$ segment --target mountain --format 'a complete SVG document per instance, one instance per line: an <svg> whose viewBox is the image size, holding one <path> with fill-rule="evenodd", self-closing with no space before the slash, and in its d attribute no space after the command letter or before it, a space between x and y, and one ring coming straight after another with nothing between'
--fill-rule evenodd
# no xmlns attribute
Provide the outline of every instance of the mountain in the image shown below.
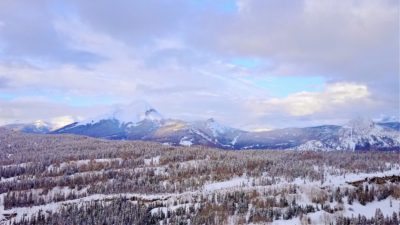
<svg viewBox="0 0 400 225"><path fill-rule="evenodd" d="M250 132L243 135L238 139L235 148L240 149L282 149L305 150L393 150L400 150L400 133L396 128L393 124L378 124L367 118L357 118L350 121L343 126L327 125L323 126L300 128L288 128L262 132Z"/></svg>
<svg viewBox="0 0 400 225"><path fill-rule="evenodd" d="M154 108L143 102L137 102L126 106L118 106L106 114L87 120L70 124L57 130L51 131L49 124L39 121L32 124L16 124L6 126L15 130L32 133L46 133L59 134L68 133L100 138L119 140L139 140L160 142L169 145L181 145L186 146L201 145L225 149L281 149L306 150L400 150L400 134L398 122L382 122L376 123L367 118L356 118L342 126L328 125L300 128L288 128L257 132L249 132L223 125L212 118L205 120L190 122L173 119L166 119Z"/></svg>
<svg viewBox="0 0 400 225"><path fill-rule="evenodd" d="M399 131L387 126L383 126L378 124L367 118L357 118L350 121L344 126L339 130L339 143L336 147L336 149L344 149L348 148L353 150L362 149L368 150L371 149L398 149L400 145L400 135Z"/></svg>
<svg viewBox="0 0 400 225"><path fill-rule="evenodd" d="M323 126L300 128L290 128L278 129L269 131L257 132L249 132L242 135L238 138L235 148L240 149L285 149L294 148L301 145L305 144L310 141L314 141L317 140L326 143L330 143L335 133L337 133L341 126L328 125Z"/></svg>
<svg viewBox="0 0 400 225"><path fill-rule="evenodd" d="M194 144L199 145L203 145L221 148L233 149L235 145L236 140L239 136L246 132L225 126L211 118L204 121L187 122L178 120L168 120L164 121L160 127L153 135L150 139L166 143L184 145L189 146Z"/></svg>
<svg viewBox="0 0 400 225"><path fill-rule="evenodd" d="M94 137L112 139L133 139L131 140L144 139L160 127L164 120L161 114L157 113L159 112L144 102L136 102L124 107L118 106L109 113L101 116L80 122L76 122L54 131L51 133L70 133Z"/></svg>
<svg viewBox="0 0 400 225"><path fill-rule="evenodd" d="M32 123L18 123L6 125L4 127L15 131L19 131L27 133L35 133L42 134L49 133L52 129L52 125L49 123L41 120L37 120Z"/></svg>
<svg viewBox="0 0 400 225"><path fill-rule="evenodd" d="M247 132L225 126L211 118L207 120L203 121L188 122L180 120L169 119L165 119L157 110L145 103L140 102L124 107L117 107L107 114L98 117L68 125L52 132L57 134L68 133L83 135L94 137L110 139L142 140L155 141L173 145L203 145L221 148L233 149L238 137Z"/></svg>
<svg viewBox="0 0 400 225"><path fill-rule="evenodd" d="M300 145L295 147L295 149L315 149L336 150L372 150L376 149L383 150L400 150L400 132L390 126L380 124L374 122L370 119L361 117L352 120L327 136L323 139L312 139Z"/></svg>
<svg viewBox="0 0 400 225"><path fill-rule="evenodd" d="M143 140L159 142L172 145L182 145L186 146L195 145L204 145L213 147L234 149L235 138L245 131L243 131L223 126L211 119L204 121L188 122L179 120L165 119L160 119L153 117L144 117L141 121L133 122L122 121L114 117L101 119L87 123L74 123L53 132L58 134L65 133L69 133L101 138L112 139ZM158 114L155 109L151 109L151 114ZM148 109L145 114L150 112Z"/></svg>
<svg viewBox="0 0 400 225"><path fill-rule="evenodd" d="M381 122L377 124L383 127L390 128L395 130L400 131L400 122Z"/></svg>

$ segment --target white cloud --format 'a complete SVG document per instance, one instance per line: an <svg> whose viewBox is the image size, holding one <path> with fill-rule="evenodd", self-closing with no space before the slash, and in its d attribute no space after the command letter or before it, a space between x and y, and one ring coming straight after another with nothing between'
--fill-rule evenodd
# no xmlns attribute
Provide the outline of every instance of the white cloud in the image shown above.
<svg viewBox="0 0 400 225"><path fill-rule="evenodd" d="M262 101L257 104L252 103L249 105L258 107L255 110L261 115L271 113L275 113L278 111L285 112L290 115L295 116L302 116L311 115L320 112L332 110L336 108L346 109L351 103L358 102L366 102L371 101L368 97L370 96L367 86L361 84L347 83L334 83L326 86L322 92L301 92L290 95L284 98L274 98Z"/></svg>
<svg viewBox="0 0 400 225"><path fill-rule="evenodd" d="M221 13L207 8L199 10L186 1L174 2L165 1L125 2L98 1L95 5L81 1L69 1L62 12L52 12L56 7L46 7L47 1L28 3L21 1L5 1L0 4L0 90L9 96L0 101L0 121L53 119L60 124L70 121L66 115L87 117L97 112L87 107L72 107L69 103L81 97L108 98L117 103L128 103L135 100L145 99L167 116L192 120L210 117L240 128L269 128L287 125L299 120L324 122L335 121L335 117L348 118L360 112L374 116L384 113L390 115L399 113L399 92L398 73L399 48L398 17L398 1L384 0L347 1L325 0L307 0L294 2L290 0L268 1L238 0L238 12ZM285 98L270 98L267 90L246 81L249 76L319 76L330 82L322 92L295 92ZM233 58L257 58L261 68L243 68L231 64ZM25 99L27 103L16 101L14 96L43 95L44 99ZM72 100L54 104L53 95Z"/></svg>
<svg viewBox="0 0 400 225"><path fill-rule="evenodd" d="M76 117L75 119L74 117L69 115L64 115L66 116L61 116L55 117L50 120L51 125L52 123L53 129L57 129L63 127L76 121Z"/></svg>
<svg viewBox="0 0 400 225"><path fill-rule="evenodd" d="M103 106L79 107L74 107L58 102L51 101L43 97L32 97L28 98L21 98L13 100L4 100L0 99L0 125L15 123L30 123L38 120L42 120L58 126L62 126L71 121L76 121L81 118L86 118L105 111L108 108Z"/></svg>
<svg viewBox="0 0 400 225"><path fill-rule="evenodd" d="M350 101L358 100L367 98L370 94L368 90L367 86L358 84L348 83L335 83L327 86L324 95L323 93L323 98L326 98L327 102L331 102L334 104L339 104L346 103Z"/></svg>

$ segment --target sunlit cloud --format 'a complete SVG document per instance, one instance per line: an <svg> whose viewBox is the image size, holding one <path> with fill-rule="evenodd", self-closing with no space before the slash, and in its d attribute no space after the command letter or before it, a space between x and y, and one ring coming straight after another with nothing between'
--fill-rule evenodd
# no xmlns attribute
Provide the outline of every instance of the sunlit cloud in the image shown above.
<svg viewBox="0 0 400 225"><path fill-rule="evenodd" d="M368 89L365 85L349 83L334 83L326 86L322 92L307 92L305 91L292 94L284 98L273 98L266 100L260 100L257 104L251 103L250 106L256 106L255 111L259 111L260 114L266 114L276 112L285 112L293 116L302 116L311 115L325 110L326 111L336 108L346 109L346 107L350 106L349 104L361 101L362 102L370 101L368 98L369 94Z"/></svg>

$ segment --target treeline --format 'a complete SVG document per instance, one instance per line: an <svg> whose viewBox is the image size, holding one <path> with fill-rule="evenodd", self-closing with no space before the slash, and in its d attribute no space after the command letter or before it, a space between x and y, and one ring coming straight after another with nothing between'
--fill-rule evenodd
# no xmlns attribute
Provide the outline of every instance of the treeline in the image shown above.
<svg viewBox="0 0 400 225"><path fill-rule="evenodd" d="M315 212L321 210L311 205L300 206L294 201L288 202L286 198L276 199L270 198L263 202L254 202L255 196L250 197L246 195L254 195L254 193L234 192L229 194L218 196L216 195L209 199L203 199L205 202L196 208L196 204L189 204L181 202L175 202L173 207L162 210L163 205L158 202L146 204L141 203L122 196L105 202L101 201L92 201L79 204L68 204L63 206L57 211L46 210L37 212L29 217L24 217L18 221L13 221L9 224L16 225L51 225L78 224L95 225L100 224L104 225L123 224L182 224L186 225L193 224L201 224L218 225L231 224L268 223L277 220L288 220L296 217L300 218L301 224L311 224L312 222L306 214ZM354 224L367 225L399 225L399 213L394 213L390 216L385 217L380 209L377 209L375 214L370 217L359 215L355 217L348 217L338 216L334 222L330 220L320 221L320 223L343 225L350 225Z"/></svg>
<svg viewBox="0 0 400 225"><path fill-rule="evenodd" d="M357 217L352 217L352 218L340 216L336 221L335 225L350 225L354 224L367 225L399 225L400 223L399 219L398 219L400 215L400 211L399 213L392 212L394 213L390 216L384 216L381 209L377 209L374 216L370 218L368 218L365 216L358 215Z"/></svg>
<svg viewBox="0 0 400 225"><path fill-rule="evenodd" d="M275 219L289 219L312 212L316 210L312 205L301 206L297 205L295 201L289 202L284 198L278 200L275 198L270 198L263 202L259 201L255 202L258 207L249 208L249 203L253 202L255 196L249 197L249 193L239 192L235 192L225 195L216 195L209 199L202 199L203 203L196 207L196 204L183 204L175 202L173 207L170 207L165 210L160 210L165 205L158 203L141 204L137 201L132 201L126 197L122 197L106 201L93 201L80 204L69 204L56 211L40 211L29 217L25 217L19 221L14 221L10 224L17 225L22 225L79 224L102 224L106 225L110 224L160 224L160 221L170 224L216 224L214 225L228 224L228 218L232 216L237 216L236 224L267 222L271 222ZM219 200L219 204L214 203Z"/></svg>

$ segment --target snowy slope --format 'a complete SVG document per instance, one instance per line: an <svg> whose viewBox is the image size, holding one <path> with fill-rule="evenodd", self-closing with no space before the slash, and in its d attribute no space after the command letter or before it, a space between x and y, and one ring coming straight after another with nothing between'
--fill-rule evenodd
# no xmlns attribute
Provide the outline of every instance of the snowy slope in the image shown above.
<svg viewBox="0 0 400 225"><path fill-rule="evenodd" d="M327 139L313 139L295 147L296 150L372 150L376 149L387 150L400 150L400 132L387 126L383 126L374 122L371 119L359 117L350 121L335 132L333 132Z"/></svg>
<svg viewBox="0 0 400 225"><path fill-rule="evenodd" d="M71 124L57 130L52 133L70 133L102 138L113 139L145 140L154 141L176 145L182 145L189 146L193 144L198 145L203 145L222 148L233 148L234 139L238 137L243 131L231 128L223 125L217 122L213 119L202 121L188 122L179 120L165 119L158 111L147 104L139 102L123 107L119 106L108 113L91 119Z"/></svg>
<svg viewBox="0 0 400 225"><path fill-rule="evenodd" d="M371 120L366 118L358 118L348 122L348 123L339 130L339 142L336 149L340 150L349 149L351 150L362 149L366 150L376 148L385 148L390 149L395 148L400 146L400 133L392 129L381 126L375 123Z"/></svg>
<svg viewBox="0 0 400 225"><path fill-rule="evenodd" d="M170 120L164 120L163 124L159 127L149 139L151 140L178 145L182 145L186 146L195 144L196 145L203 145L221 148L234 149L234 139L239 135L245 131L243 131L225 126L219 123L213 119L209 119L204 121L187 122L179 120Z"/></svg>
<svg viewBox="0 0 400 225"><path fill-rule="evenodd" d="M42 134L50 132L53 128L52 129L53 126L49 123L41 120L37 120L32 123L22 123L10 124L3 127L5 127L11 129L15 131L19 131L27 133L37 133Z"/></svg>
<svg viewBox="0 0 400 225"><path fill-rule="evenodd" d="M87 119L83 121L77 123L76 126L83 125L98 123L102 120L117 120L121 124L135 124L143 120L157 121L158 122L163 120L163 116L159 113L146 102L138 101L140 102L134 102L128 105L117 105L107 113L99 116Z"/></svg>
<svg viewBox="0 0 400 225"><path fill-rule="evenodd" d="M156 129L161 126L164 119L160 113L145 102L136 102L126 106L117 106L108 113L103 115L79 122L68 125L53 132L54 133L70 133L110 139L141 139L153 132Z"/></svg>
<svg viewBox="0 0 400 225"><path fill-rule="evenodd" d="M30 124L20 124L8 125L8 128L29 133L68 133L108 139L139 140L155 141L171 145L182 145L186 146L201 145L226 149L282 149L325 151L334 150L400 150L400 132L398 122L375 123L370 119L361 117L351 120L343 126L328 125L300 128L288 128L259 132L248 132L223 125L212 118L205 120L190 122L173 119L166 119L154 108L144 102L135 102L126 106L116 106L108 113L79 122L73 123L52 132L50 125L42 121Z"/></svg>

